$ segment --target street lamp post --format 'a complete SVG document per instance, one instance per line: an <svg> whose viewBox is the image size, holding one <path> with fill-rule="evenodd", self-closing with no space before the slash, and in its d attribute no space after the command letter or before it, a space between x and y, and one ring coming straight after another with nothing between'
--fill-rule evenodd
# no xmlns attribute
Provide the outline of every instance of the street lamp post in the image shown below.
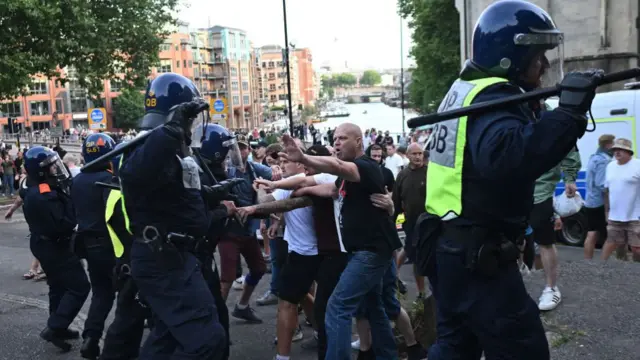
<svg viewBox="0 0 640 360"><path fill-rule="evenodd" d="M293 136L294 132L293 127L292 99L291 88L291 80L289 58L289 44L287 24L286 1L287 0L283 0L283 10L284 26L285 46L283 52L283 57L284 63L286 67L287 85L288 112L289 120L290 135Z"/></svg>
<svg viewBox="0 0 640 360"><path fill-rule="evenodd" d="M404 61L403 38L403 20L400 15L400 41L401 63L400 85L401 99L402 123L402 131L404 137L406 123L405 118L405 109L404 102L405 104L404 93Z"/></svg>

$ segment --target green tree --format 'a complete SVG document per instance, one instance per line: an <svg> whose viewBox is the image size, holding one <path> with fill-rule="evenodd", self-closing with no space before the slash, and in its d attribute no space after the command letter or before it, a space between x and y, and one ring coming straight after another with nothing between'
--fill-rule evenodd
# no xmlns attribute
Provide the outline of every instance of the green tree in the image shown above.
<svg viewBox="0 0 640 360"><path fill-rule="evenodd" d="M95 99L103 89L102 80L114 78L118 74L124 73L129 84L143 86L153 65L157 63L159 46L168 34L168 25L175 25L174 11L180 0L107 0L95 1L79 0L49 1L5 0L0 8L0 15L3 31L0 40L0 99L11 98L21 94L30 83L32 75L39 74L49 77L59 76L59 69L72 66L75 71L72 75Z"/></svg>
<svg viewBox="0 0 640 360"><path fill-rule="evenodd" d="M360 80L360 85L373 86L381 83L382 79L380 74L377 71L373 70L365 70Z"/></svg>
<svg viewBox="0 0 640 360"><path fill-rule="evenodd" d="M125 130L136 128L139 124L140 120L143 116L145 111L144 106L144 96L141 91L131 88L125 88L119 96L115 98L114 111L114 128L127 129Z"/></svg>
<svg viewBox="0 0 640 360"><path fill-rule="evenodd" d="M352 86L357 84L357 78L355 75L348 73L340 73L342 74L337 74L332 77L336 80L334 80L337 85L338 86L343 87Z"/></svg>
<svg viewBox="0 0 640 360"><path fill-rule="evenodd" d="M412 106L423 113L435 111L452 84L458 76L460 69L460 50L459 15L453 0L398 0L399 12L403 18L409 19L409 26L413 31L412 37L414 45L410 52L415 61L416 66L412 73L412 81L409 87L409 100Z"/></svg>

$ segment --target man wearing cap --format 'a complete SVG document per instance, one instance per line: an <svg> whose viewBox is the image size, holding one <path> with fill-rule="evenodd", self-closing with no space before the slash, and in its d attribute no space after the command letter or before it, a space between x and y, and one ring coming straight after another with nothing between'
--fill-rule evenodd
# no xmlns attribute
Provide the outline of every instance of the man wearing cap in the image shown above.
<svg viewBox="0 0 640 360"><path fill-rule="evenodd" d="M600 237L603 240L607 238L607 226L605 212L605 179L607 166L612 160L612 148L615 137L609 134L602 134L598 140L598 148L596 152L590 156L586 171L586 195L584 207L588 223L588 231L584 246L584 253L585 259L592 259L594 254L594 249Z"/></svg>
<svg viewBox="0 0 640 360"><path fill-rule="evenodd" d="M602 251L602 259L607 260L611 254L617 247L629 245L632 249L634 261L640 262L640 160L633 157L634 151L632 142L628 139L617 138L612 147L615 160L607 165L605 181L605 187L608 192L608 204L605 199L605 211L607 215L608 223L607 229L608 237Z"/></svg>

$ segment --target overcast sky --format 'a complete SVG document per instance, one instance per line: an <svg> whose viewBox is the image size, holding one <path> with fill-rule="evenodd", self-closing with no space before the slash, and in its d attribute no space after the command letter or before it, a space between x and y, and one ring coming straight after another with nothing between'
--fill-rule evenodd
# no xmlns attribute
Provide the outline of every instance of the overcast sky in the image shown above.
<svg viewBox="0 0 640 360"><path fill-rule="evenodd" d="M346 61L350 69L364 69L399 68L401 59L400 44L400 19L397 13L396 0L287 0L287 12L289 40L295 42L296 47L309 47L313 54L314 66L318 67L326 63L337 65ZM284 45L282 0L184 0L189 6L181 10L180 19L189 22L191 27L203 27L217 25L239 28L247 31L249 39L257 46L272 44ZM410 32L404 23L404 51L406 59L411 45ZM405 60L405 67L411 61Z"/></svg>

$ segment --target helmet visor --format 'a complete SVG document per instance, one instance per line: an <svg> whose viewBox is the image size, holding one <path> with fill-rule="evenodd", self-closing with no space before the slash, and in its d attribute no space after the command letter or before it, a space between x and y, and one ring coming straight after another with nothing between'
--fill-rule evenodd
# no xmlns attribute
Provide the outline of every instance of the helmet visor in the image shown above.
<svg viewBox="0 0 640 360"><path fill-rule="evenodd" d="M226 159L228 167L234 167L244 172L244 165L241 154L236 138L232 138L223 142L223 146L228 148L229 150L227 154L227 158Z"/></svg>
<svg viewBox="0 0 640 360"><path fill-rule="evenodd" d="M191 144L188 146L195 148L202 148L202 143L205 139L203 138L204 134L204 130L210 122L210 118L208 109L204 109L204 110L197 114L192 121L191 126Z"/></svg>
<svg viewBox="0 0 640 360"><path fill-rule="evenodd" d="M532 60L529 67L525 73L528 79L536 79L537 87L549 87L554 86L560 82L564 76L564 39L563 34L553 29L552 31L531 33L527 34L516 34L514 41L516 45L529 46L532 50Z"/></svg>
<svg viewBox="0 0 640 360"><path fill-rule="evenodd" d="M57 154L50 156L39 164L41 168L48 168L49 176L59 182L62 182L70 178L70 174L62 161Z"/></svg>

